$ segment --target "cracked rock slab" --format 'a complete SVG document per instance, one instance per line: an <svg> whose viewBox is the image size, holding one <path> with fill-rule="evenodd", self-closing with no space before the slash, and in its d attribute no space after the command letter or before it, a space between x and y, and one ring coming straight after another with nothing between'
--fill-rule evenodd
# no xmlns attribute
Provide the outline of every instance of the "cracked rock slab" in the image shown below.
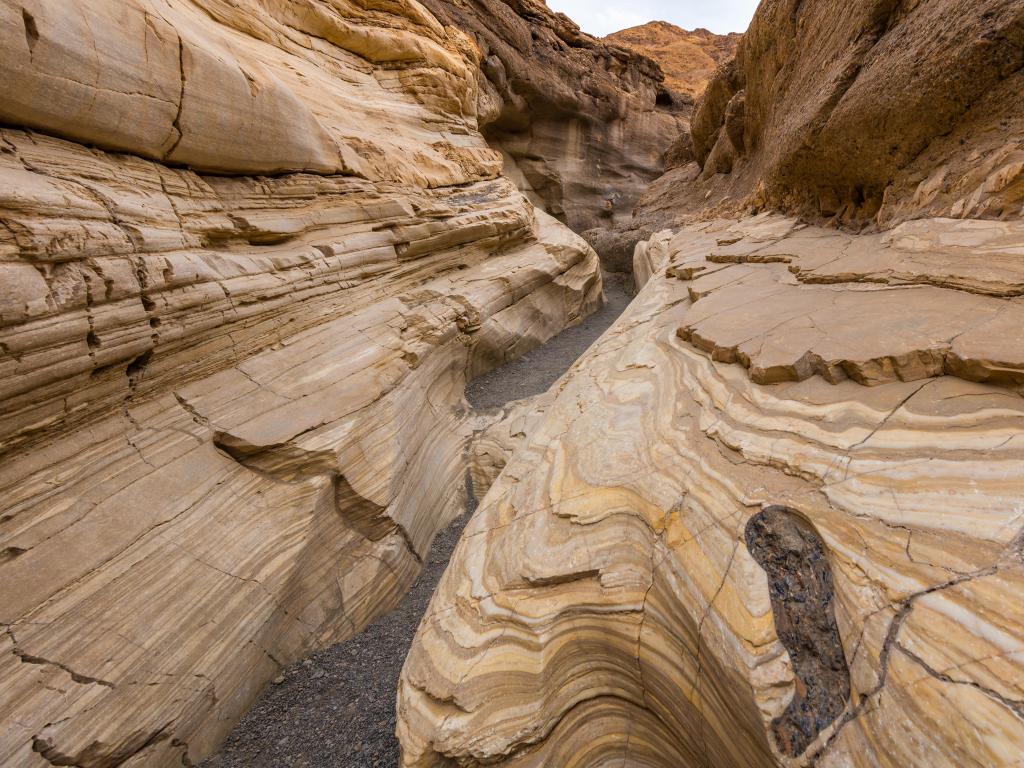
<svg viewBox="0 0 1024 768"><path fill-rule="evenodd" d="M1024 750L1020 683L1024 670L1018 586L1024 518L1024 405L1013 381L935 370L927 376L827 377L824 370L759 384L745 361L708 353L677 332L727 320L735 332L792 350L785 312L807 312L794 299L775 303L772 323L756 306L768 296L821 290L846 304L935 290L945 296L952 335L983 319L955 311L958 300L1011 303L1014 299L952 288L867 282L803 283L794 268L839 240L848 251L898 247L895 237L853 236L810 229L784 218L764 216L661 233L636 252L648 278L633 306L566 376L540 422L512 455L467 528L406 661L399 694L399 733L406 768L453 764L702 766L1013 766ZM856 335L836 313L821 312L818 343L896 358L902 306L882 303L857 316L893 332ZM1005 227L973 222L955 224L959 263L982 263ZM788 533L747 542L748 525L782 508L800 519L799 556ZM915 222L916 237L936 233L950 233L949 221ZM948 251L931 262L952 264Z"/></svg>

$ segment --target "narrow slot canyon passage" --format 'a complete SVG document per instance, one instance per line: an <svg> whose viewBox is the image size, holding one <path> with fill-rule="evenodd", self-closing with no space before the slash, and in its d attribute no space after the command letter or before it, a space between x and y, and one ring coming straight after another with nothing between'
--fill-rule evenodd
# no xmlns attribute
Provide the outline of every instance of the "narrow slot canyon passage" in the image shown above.
<svg viewBox="0 0 1024 768"><path fill-rule="evenodd" d="M395 705L398 677L417 628L477 501L469 492L466 513L437 536L419 578L395 610L381 617L359 634L342 643L324 649L289 667L267 688L225 742L220 752L201 764L205 768L393 768L399 761L399 746L394 734L396 724ZM606 305L579 323L528 354L471 382L465 394L471 406L478 411L500 408L511 402L543 393L614 323L630 303L629 278L620 274L604 274Z"/></svg>

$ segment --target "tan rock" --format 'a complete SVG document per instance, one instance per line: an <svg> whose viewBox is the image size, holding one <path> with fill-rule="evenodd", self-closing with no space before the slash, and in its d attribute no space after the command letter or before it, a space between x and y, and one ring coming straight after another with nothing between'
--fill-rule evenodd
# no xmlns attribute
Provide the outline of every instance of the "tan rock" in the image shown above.
<svg viewBox="0 0 1024 768"><path fill-rule="evenodd" d="M733 212L747 205L779 207L810 217L833 218L845 223L873 221L887 226L924 215L964 218L1020 218L1022 207L1020 136L1024 133L1024 118L1020 98L1024 60L1019 43L1022 9L1016 0L945 0L930 3L865 0L846 2L788 0L761 4L738 49L734 64L717 71L691 121L697 158L704 170L703 181L680 201L692 212L718 204ZM741 91L746 101L742 148L729 128L728 104ZM736 152L725 162L727 133Z"/></svg>
<svg viewBox="0 0 1024 768"><path fill-rule="evenodd" d="M779 215L710 223L659 235L636 252L650 277L633 306L563 381L541 424L513 456L468 527L407 659L398 700L404 764L724 766L1014 766L1024 750L1021 613L1014 596L1024 580L1021 546L1024 487L1024 403L1014 388L965 380L964 370L910 370L903 351L957 335L965 358L982 360L988 338L1008 358L1017 337L1004 331L971 336L989 302L1012 315L1019 299L988 270L973 270L1013 243L1011 223L917 221L897 233L857 237L800 225ZM811 375L757 384L753 362L770 353L795 363L803 343L839 367L869 359L905 362L865 378ZM750 366L711 355L684 339L708 322L750 348ZM859 268L827 284L800 280L813 268L857 255ZM807 342L794 325L810 312L815 337Z"/></svg>
<svg viewBox="0 0 1024 768"><path fill-rule="evenodd" d="M611 271L626 271L633 247L607 249L604 234L629 221L634 204L649 184L665 170L664 153L686 126L690 105L667 90L658 63L633 50L585 34L567 16L554 13L541 0L474 0L469 2L424 0L424 4L443 21L469 34L477 42L481 54L480 118L485 138L504 156L506 174L539 206L585 236Z"/></svg>
<svg viewBox="0 0 1024 768"><path fill-rule="evenodd" d="M664 21L655 21L620 31L607 36L604 40L635 50L652 58L660 65L665 74L665 84L670 88L693 99L699 98L717 68L731 59L742 36L739 32L719 35L702 28L689 31Z"/></svg>
<svg viewBox="0 0 1024 768"><path fill-rule="evenodd" d="M0 132L0 619L0 765L181 766L207 756L280 669L311 649L346 638L396 603L415 578L435 534L464 507L466 452L474 426L462 397L467 380L536 346L596 308L602 297L597 257L585 242L528 202L500 172L500 159L477 130L476 51L461 33L442 26L416 2L80 2L35 1L0 7L0 116L9 127Z"/></svg>

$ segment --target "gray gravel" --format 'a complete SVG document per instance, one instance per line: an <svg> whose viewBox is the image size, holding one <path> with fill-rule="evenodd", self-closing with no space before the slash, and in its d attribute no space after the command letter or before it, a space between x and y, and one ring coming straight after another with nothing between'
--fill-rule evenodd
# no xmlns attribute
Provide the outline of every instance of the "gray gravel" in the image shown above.
<svg viewBox="0 0 1024 768"><path fill-rule="evenodd" d="M617 274L604 274L606 305L576 326L565 331L547 343L512 362L472 381L466 389L467 400L475 409L499 408L510 402L546 392L565 372L604 332L621 315L632 300L627 284L631 286L632 278Z"/></svg>
<svg viewBox="0 0 1024 768"><path fill-rule="evenodd" d="M399 748L394 733L396 724L395 703L398 677L412 639L476 501L467 499L467 513L437 537L423 572L399 607L347 641L313 654L285 671L277 683L269 685L243 720L236 726L219 753L202 763L202 768L391 768L399 763ZM626 285L628 278L606 274L605 287L608 304L579 325L562 333L544 346L507 365L472 382L465 394L475 409L492 408L546 391L623 312L630 300Z"/></svg>

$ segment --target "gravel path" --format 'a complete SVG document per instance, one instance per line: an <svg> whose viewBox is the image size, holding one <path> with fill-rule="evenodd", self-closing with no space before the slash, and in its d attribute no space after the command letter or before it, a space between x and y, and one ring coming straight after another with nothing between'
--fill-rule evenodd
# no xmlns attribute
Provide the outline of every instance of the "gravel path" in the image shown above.
<svg viewBox="0 0 1024 768"><path fill-rule="evenodd" d="M251 710L230 735L220 753L202 763L202 768L394 768L399 760L398 743L394 735L397 680L413 636L476 502L468 499L466 514L438 536L422 573L400 606L349 640L316 653L286 670L276 683L268 686ZM620 315L631 300L622 276L605 276L606 306L580 324L521 358L472 382L465 395L476 409L496 407L546 391Z"/></svg>

